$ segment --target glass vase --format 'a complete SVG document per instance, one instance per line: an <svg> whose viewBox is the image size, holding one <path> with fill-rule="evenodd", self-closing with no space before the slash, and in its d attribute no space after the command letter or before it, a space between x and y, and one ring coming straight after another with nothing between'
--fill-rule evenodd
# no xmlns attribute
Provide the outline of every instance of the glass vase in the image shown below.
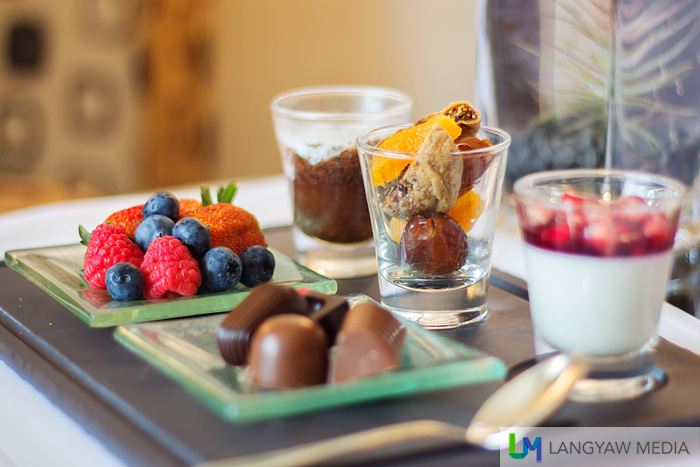
<svg viewBox="0 0 700 467"><path fill-rule="evenodd" d="M517 178L530 173L553 169L602 167L640 170L675 177L689 188L678 234L669 297L689 312L700 313L700 1L689 0L479 0L477 4L478 44L477 49L476 104L481 110L484 124L505 129L512 137L505 181L507 193Z"/></svg>

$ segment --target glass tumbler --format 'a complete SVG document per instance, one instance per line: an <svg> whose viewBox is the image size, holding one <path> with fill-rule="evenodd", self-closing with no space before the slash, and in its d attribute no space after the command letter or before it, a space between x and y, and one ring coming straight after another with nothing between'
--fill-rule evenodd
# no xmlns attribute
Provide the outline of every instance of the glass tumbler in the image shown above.
<svg viewBox="0 0 700 467"><path fill-rule="evenodd" d="M659 379L655 377L654 361L658 324L670 268L675 234L678 227L681 206L685 188L681 182L662 176L632 171L596 169L573 169L532 174L515 181L514 192L519 223L523 238L531 316L536 339L558 351L567 353L578 352L586 358L592 371L588 378L576 383L570 398L580 401L605 401L635 397L655 388Z"/></svg>
<svg viewBox="0 0 700 467"><path fill-rule="evenodd" d="M491 146L440 154L403 153L379 148L380 141L409 126L404 125L377 129L361 134L357 143L363 172L377 256L379 286L382 304L398 315L432 329L452 328L478 322L486 316L488 287L493 242L510 137L504 131L482 126L476 137L490 141ZM445 186L453 187L455 199L446 202ZM433 196L440 200L431 205Z"/></svg>
<svg viewBox="0 0 700 467"><path fill-rule="evenodd" d="M292 197L294 218L293 235L298 260L309 268L333 278L348 278L376 274L376 265L370 220L355 141L357 136L364 131L380 126L409 122L413 99L401 91L380 87L335 85L295 89L276 96L271 103L274 127Z"/></svg>

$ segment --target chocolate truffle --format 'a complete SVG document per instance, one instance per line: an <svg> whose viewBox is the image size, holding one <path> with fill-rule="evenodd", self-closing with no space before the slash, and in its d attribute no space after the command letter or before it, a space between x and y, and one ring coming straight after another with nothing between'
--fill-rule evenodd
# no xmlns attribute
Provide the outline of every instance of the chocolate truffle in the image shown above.
<svg viewBox="0 0 700 467"><path fill-rule="evenodd" d="M309 310L309 317L320 324L328 336L329 342L333 343L341 327L349 305L346 299L338 295L330 295L317 292L307 289L300 289L299 292L307 301Z"/></svg>
<svg viewBox="0 0 700 467"><path fill-rule="evenodd" d="M218 329L217 336L217 341L220 352L226 362L233 365L241 365L246 364L248 360L249 342L256 328L268 317L279 314L286 313L306 314L308 309L306 300L289 287L274 283L266 283L255 287L245 299L235 308L226 315Z"/></svg>
<svg viewBox="0 0 700 467"><path fill-rule="evenodd" d="M251 341L249 370L253 383L265 388L288 389L317 385L325 383L327 369L328 337L318 323L303 315L281 314L266 319L255 332Z"/></svg>
<svg viewBox="0 0 700 467"><path fill-rule="evenodd" d="M406 331L399 321L386 309L369 301L352 307L348 312L336 340L334 357L331 372L331 381L335 383L368 377L380 372L396 370L400 364L400 358Z"/></svg>

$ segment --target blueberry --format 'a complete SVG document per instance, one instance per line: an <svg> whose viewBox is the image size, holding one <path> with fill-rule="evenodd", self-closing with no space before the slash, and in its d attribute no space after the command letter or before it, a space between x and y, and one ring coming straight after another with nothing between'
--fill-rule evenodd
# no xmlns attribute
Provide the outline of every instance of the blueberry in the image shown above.
<svg viewBox="0 0 700 467"><path fill-rule="evenodd" d="M135 241L142 251L146 252L153 239L164 236L172 235L173 228L175 224L173 220L165 216L156 214L145 219L140 223L135 232Z"/></svg>
<svg viewBox="0 0 700 467"><path fill-rule="evenodd" d="M273 254L265 247L259 245L255 245L246 249L240 256L243 266L243 272L240 281L244 286L252 287L258 284L271 280L275 267L275 259Z"/></svg>
<svg viewBox="0 0 700 467"><path fill-rule="evenodd" d="M172 236L183 242L188 248L195 259L200 259L211 247L211 234L209 228L202 222L198 219L190 217L186 217L176 222L172 230Z"/></svg>
<svg viewBox="0 0 700 467"><path fill-rule="evenodd" d="M142 208L142 214L144 219L154 215L162 215L168 217L174 221L179 217L179 201L171 192L157 192L150 196Z"/></svg>
<svg viewBox="0 0 700 467"><path fill-rule="evenodd" d="M121 301L135 300L142 295L144 287L144 275L138 266L128 262L121 262L113 265L108 269L105 278L106 288L113 299Z"/></svg>
<svg viewBox="0 0 700 467"><path fill-rule="evenodd" d="M204 256L201 266L203 284L213 291L216 292L227 290L235 286L240 281L243 269L241 260L239 256L229 248L220 246L210 249Z"/></svg>

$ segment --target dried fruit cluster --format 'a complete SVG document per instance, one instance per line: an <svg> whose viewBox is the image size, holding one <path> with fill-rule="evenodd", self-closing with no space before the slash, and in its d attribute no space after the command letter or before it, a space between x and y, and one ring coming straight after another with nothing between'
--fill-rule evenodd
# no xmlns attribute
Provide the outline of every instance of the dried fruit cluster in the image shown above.
<svg viewBox="0 0 700 467"><path fill-rule="evenodd" d="M448 274L459 270L466 262L468 254L468 233L483 210L483 201L473 189L494 158L489 152L467 156L459 155L465 151L490 147L492 143L476 136L480 128L481 115L468 101L449 104L443 111L425 117L412 126L388 137L379 144L377 148L412 155L408 157L373 156L371 168L372 183L382 195L380 208L387 217L385 224L390 238L400 244L402 259L407 265L421 272L431 274Z"/></svg>

